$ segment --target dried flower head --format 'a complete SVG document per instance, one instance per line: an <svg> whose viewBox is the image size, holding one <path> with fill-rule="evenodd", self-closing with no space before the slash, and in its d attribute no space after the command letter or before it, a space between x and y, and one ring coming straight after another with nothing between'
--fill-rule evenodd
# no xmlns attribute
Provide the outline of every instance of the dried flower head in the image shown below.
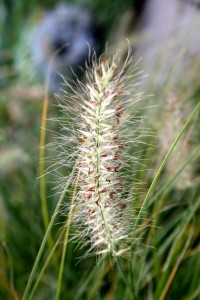
<svg viewBox="0 0 200 300"><path fill-rule="evenodd" d="M86 84L77 81L75 87L66 83L71 90L65 93L64 98L60 99L60 105L69 116L61 119L61 124L68 135L61 135L61 140L67 142L71 141L71 147L63 147L65 158L61 160L61 165L74 160L78 158L77 171L79 174L78 192L75 200L73 218L73 223L77 225L77 237L89 245L86 255L93 254L110 254L115 257L120 255L128 250L130 244L129 239L131 230L130 218L128 215L129 199L129 184L126 177L126 173L125 169L131 168L133 160L131 161L128 153L131 145L138 142L134 126L129 130L128 123L133 121L132 110L132 105L141 99L141 95L137 90L138 82L134 84L133 78L136 74L137 67L130 62L130 56L128 56L124 64L119 67L117 64L117 57L107 60L100 59L100 61L93 60L91 68L88 66L86 72ZM65 103L70 99L71 105ZM131 222L134 226L134 221L132 218ZM67 153L71 149L71 154ZM75 120L72 126L72 120ZM70 123L71 131L69 128Z"/></svg>
<svg viewBox="0 0 200 300"><path fill-rule="evenodd" d="M170 146L176 138L177 132L179 132L187 120L188 111L191 111L191 103L181 101L174 92L169 93L164 106L160 121L158 124L160 150L160 154L161 158L166 154ZM184 133L179 143L180 146L176 148L173 152L172 156L168 162L166 166L166 176L168 179L172 177L181 165L186 161L193 149L190 136L192 132ZM184 189L195 185L196 180L195 179L193 169L194 169L193 164L189 163L184 169L178 177L174 182L174 187L178 189Z"/></svg>

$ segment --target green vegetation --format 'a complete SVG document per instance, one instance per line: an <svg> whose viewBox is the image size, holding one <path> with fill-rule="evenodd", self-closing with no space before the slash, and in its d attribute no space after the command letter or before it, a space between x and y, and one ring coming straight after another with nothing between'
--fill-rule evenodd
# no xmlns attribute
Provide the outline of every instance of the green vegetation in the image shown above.
<svg viewBox="0 0 200 300"><path fill-rule="evenodd" d="M120 258L115 262L107 256L98 263L95 256L80 259L88 249L77 242L63 243L72 237L75 230L73 226L69 227L69 217L60 203L71 203L74 199L73 191L77 189L75 179L66 183L62 192L56 185L56 174L51 173L39 178L43 171L38 157L45 157L45 170L52 165L52 160L48 158L54 153L52 148L39 153L40 145L55 142L51 132L59 132L58 124L48 120L46 124L44 114L42 114L45 95L45 83L30 83L29 78L22 79L15 67L17 49L23 49L23 45L19 45L23 31L24 25L27 21L30 26L35 23L41 14L43 8L53 7L57 1L50 0L40 1L11 0L0 2L0 178L0 299L5 300L13 299L58 300L119 300L123 299L148 300L177 300L197 300L200 296L199 280L200 276L200 247L199 243L200 229L200 179L199 114L200 110L199 106L200 88L197 75L198 59L187 73L176 83L172 83L173 69L170 74L170 78L157 89L154 85L154 74L150 74L148 82L144 89L145 96L152 95L146 102L142 101L137 104L138 117L147 116L144 120L145 135L142 126L138 132L142 137L142 143L130 150L130 155L137 157L137 164L133 171L135 178L128 184L135 187L131 189L132 204L131 208L136 219L134 236L136 240L131 249L131 255L128 259ZM130 7L132 1L126 1L120 6L121 1L96 1L86 0L85 3L93 8L107 28L104 39L108 38L121 13ZM56 100L52 95L48 100L48 119L62 117L63 113L55 106ZM70 170L63 167L61 173L69 175L73 170L73 165ZM46 208L47 203L48 216L44 221ZM139 182L139 188L134 186L134 182ZM46 134L45 139L41 140L41 134ZM41 130L41 118L44 122ZM49 217L51 224L47 226ZM30 277L34 263L35 266Z"/></svg>

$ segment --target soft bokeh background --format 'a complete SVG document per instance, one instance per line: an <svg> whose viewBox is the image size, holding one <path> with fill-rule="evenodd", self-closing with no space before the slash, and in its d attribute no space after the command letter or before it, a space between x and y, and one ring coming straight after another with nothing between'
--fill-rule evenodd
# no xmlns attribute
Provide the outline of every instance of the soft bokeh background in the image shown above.
<svg viewBox="0 0 200 300"><path fill-rule="evenodd" d="M58 2L54 0L36 1L16 0L5 0L0 2L0 300L21 299L33 264L45 231L43 222L40 197L39 174L39 152L42 110L44 96L46 72L43 65L37 67L33 58L35 45L31 45L31 37L47 11L54 9ZM200 13L198 1L146 1L76 0L69 3L80 5L92 11L95 20L88 29L96 38L94 46L99 54L105 50L111 55L119 49L121 57L125 57L128 47L127 37L135 59L142 57L140 64L149 77L144 77L141 89L148 97L139 106L139 115L148 116L144 126L154 133L143 138L144 142L137 151L139 155L138 160L143 167L136 167L136 180L141 182L141 193L135 196L133 208L140 207L157 168L200 98L199 69L200 46L199 21ZM141 240L134 248L135 255L132 262L134 269L133 277L135 292L134 299L200 299L200 247L199 243L200 223L199 213L200 203L199 174L200 170L199 125L198 115L196 115L191 125L177 146L157 184L149 203L141 228L147 228L136 233ZM76 250L76 244L69 243L65 265L61 299L133 299L119 271L108 263L96 265L95 257L78 261L84 250ZM60 243L33 297L37 300L55 299L59 263L62 247ZM46 175L46 185L48 209L50 217L59 197L55 192L55 179L53 175ZM48 118L56 118L60 113L55 105L54 88L49 87L49 96ZM52 235L55 241L60 232L60 223L66 219L62 216L58 216ZM125 281L130 281L129 265L130 260L121 261ZM48 121L47 128L56 132L58 128L56 123ZM52 52L61 46L60 39L47 57L46 67ZM57 62L58 70L65 56L65 52ZM47 142L52 142L52 135L47 131ZM43 263L49 252L48 246L43 257Z"/></svg>

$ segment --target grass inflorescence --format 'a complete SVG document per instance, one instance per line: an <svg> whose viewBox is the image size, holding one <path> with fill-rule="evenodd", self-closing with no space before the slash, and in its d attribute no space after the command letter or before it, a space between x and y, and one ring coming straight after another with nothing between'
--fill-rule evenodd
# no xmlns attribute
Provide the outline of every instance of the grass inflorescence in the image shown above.
<svg viewBox="0 0 200 300"><path fill-rule="evenodd" d="M130 144L138 143L137 130L132 125L132 133L128 129L128 123L133 122L132 113L133 104L142 98L141 93L137 92L138 81L131 85L128 85L135 75L138 66L133 66L129 55L123 65L117 64L117 55L111 59L104 59L102 58L98 61L94 59L91 66L87 66L86 71L86 83L82 83L77 80L75 88L66 82L68 89L64 96L59 101L59 105L64 113L64 117L61 118L60 123L64 131L57 140L58 148L63 150L57 155L62 158L58 163L59 167L68 162L72 162L78 158L77 168L80 173L77 193L74 206L73 223L77 228L77 232L74 238L82 241L84 245L89 245L85 256L94 254L99 255L103 255L110 254L115 257L123 254L129 249L130 243L127 243L130 237L131 229L134 223L134 215L131 216L132 220L131 223L129 213L133 211L128 209L130 197L129 196L130 186L124 171L132 166L134 158L129 155ZM71 143L71 149L70 154L66 152L62 142L67 143Z"/></svg>

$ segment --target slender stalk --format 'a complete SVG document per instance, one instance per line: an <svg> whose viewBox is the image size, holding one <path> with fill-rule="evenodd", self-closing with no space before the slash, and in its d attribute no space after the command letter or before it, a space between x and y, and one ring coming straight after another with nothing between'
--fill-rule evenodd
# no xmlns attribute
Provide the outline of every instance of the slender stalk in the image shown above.
<svg viewBox="0 0 200 300"><path fill-rule="evenodd" d="M60 206L63 200L67 190L72 180L74 173L75 170L77 166L75 165L70 176L67 181L62 193L57 204L51 219L45 234L39 250L35 261L30 275L28 281L24 294L22 300L27 300L29 299L29 295L32 283L34 279L35 274L38 267L39 262L41 258L42 254L44 250L45 245L49 236L49 234L53 225L58 212L59 212Z"/></svg>
<svg viewBox="0 0 200 300"><path fill-rule="evenodd" d="M52 256L54 253L59 244L64 233L64 229L59 236L47 258L41 270L37 276L37 278L35 283L30 294L29 299L30 300L31 300L40 281L50 261L52 257Z"/></svg>
<svg viewBox="0 0 200 300"><path fill-rule="evenodd" d="M189 157L184 163L173 176L173 177L168 180L161 188L156 195L152 198L151 199L150 203L149 204L153 203L155 199L156 200L167 188L171 187L170 186L178 176L184 169L189 163L196 159L200 156L200 149L197 149L197 150L193 152L191 156L189 156Z"/></svg>
<svg viewBox="0 0 200 300"><path fill-rule="evenodd" d="M43 221L45 229L46 230L48 226L49 222L49 217L47 205L46 196L46 187L44 173L45 167L44 163L45 151L45 147L44 149L46 138L46 125L48 106L48 101L49 103L48 95L49 77L50 69L48 72L46 81L45 86L45 92L43 104L43 111L42 111L41 128L40 144L39 157L40 161L39 165L40 185L40 194L42 213ZM53 245L53 242L51 237L49 235L48 241L51 246Z"/></svg>
<svg viewBox="0 0 200 300"><path fill-rule="evenodd" d="M44 148L46 141L46 129L47 117L49 101L48 94L51 69L53 61L59 52L69 44L65 44L54 52L49 64L47 74L45 85L44 99L43 104L42 116L41 121L41 133L40 140L39 161L39 165L40 187L40 193L41 205L43 221L45 229L46 231L49 223L49 216L47 203L46 196L46 190L45 175L44 177L45 171L45 166L44 162L45 152L45 148ZM51 236L52 235L49 235L48 239L48 243L50 250L53 246L53 240Z"/></svg>
<svg viewBox="0 0 200 300"><path fill-rule="evenodd" d="M74 189L70 206L70 209L66 226L66 231L65 235L63 248L61 261L60 266L59 274L58 279L58 286L56 296L56 300L59 300L60 298L61 287L63 274L64 266L64 264L66 253L67 248L68 240L70 225L72 217L74 204L75 199L76 195L79 178L80 170L79 171L77 175L76 181Z"/></svg>
<svg viewBox="0 0 200 300"><path fill-rule="evenodd" d="M186 251L190 243L194 232L193 227L192 229L184 246L182 251L177 260L172 270L164 287L163 287L161 295L159 296L159 300L164 300L171 284L176 273L180 265L180 264L184 257Z"/></svg>
<svg viewBox="0 0 200 300"><path fill-rule="evenodd" d="M19 300L19 298L15 289L14 280L14 273L12 260L12 256L10 252L9 247L7 247L6 242L2 241L4 242L1 243L2 245L5 250L8 257L8 263L10 271L10 283L9 281L10 288L10 292L14 300Z"/></svg>
<svg viewBox="0 0 200 300"><path fill-rule="evenodd" d="M116 259L116 265L120 275L125 285L126 286L127 286L131 296L132 300L138 299L137 298L135 293L135 289L133 289L132 285L130 285L123 273L123 272L120 265L118 261Z"/></svg>

